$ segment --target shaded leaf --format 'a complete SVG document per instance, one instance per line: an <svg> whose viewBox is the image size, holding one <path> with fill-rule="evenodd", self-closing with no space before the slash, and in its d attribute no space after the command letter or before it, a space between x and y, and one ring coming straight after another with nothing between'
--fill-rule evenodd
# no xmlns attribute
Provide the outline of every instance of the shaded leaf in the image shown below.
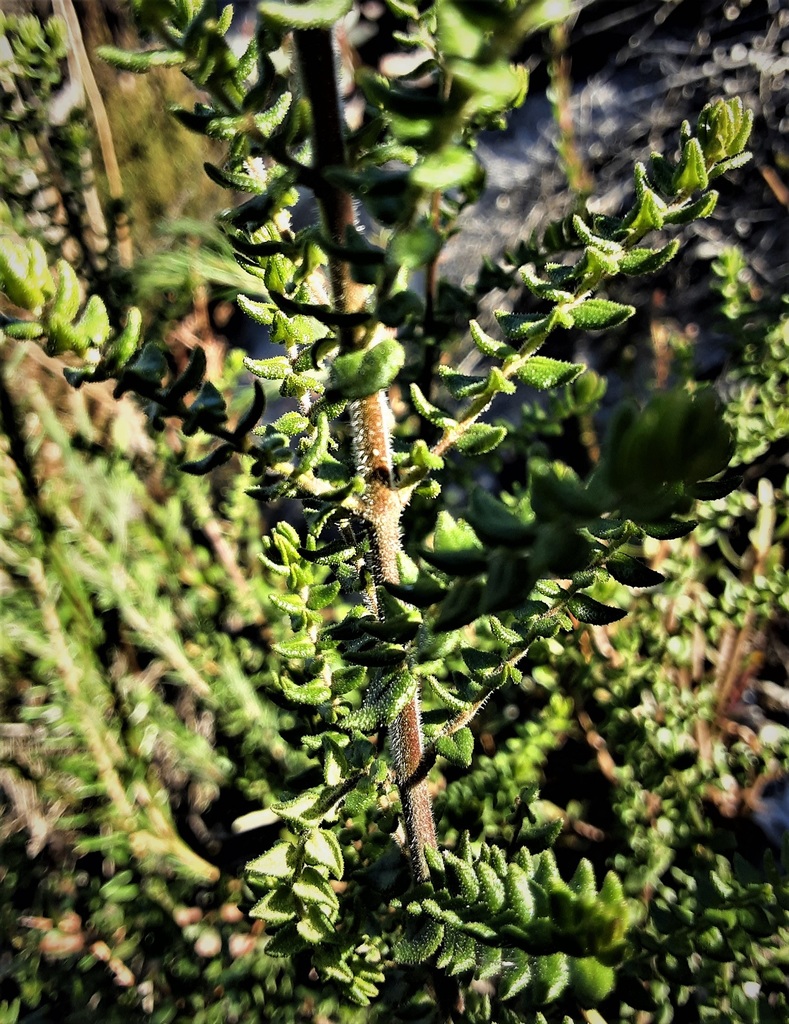
<svg viewBox="0 0 789 1024"><path fill-rule="evenodd" d="M568 601L567 608L579 621L595 625L606 625L619 620L627 614L624 610L604 605L587 595L577 595Z"/></svg>

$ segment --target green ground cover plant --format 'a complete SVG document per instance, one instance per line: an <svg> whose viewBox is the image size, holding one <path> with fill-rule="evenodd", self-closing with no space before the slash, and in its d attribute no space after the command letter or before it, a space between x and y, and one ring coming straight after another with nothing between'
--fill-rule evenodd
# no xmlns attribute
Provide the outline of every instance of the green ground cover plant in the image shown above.
<svg viewBox="0 0 789 1024"><path fill-rule="evenodd" d="M7 1020L92 1019L558 1021L782 1020L786 1012L787 881L774 860L746 861L722 821L787 760L786 729L727 728L752 638L764 634L785 596L783 478L738 490L742 475L785 437L787 321L780 311L753 308L736 251L719 261L720 304L739 352L726 382L728 405L696 381L677 341L672 388L615 410L583 470L552 456L550 442L568 423L595 424L605 383L582 365L546 354L565 331L613 331L635 311L605 296L609 281L659 272L677 255L681 227L715 209L714 179L746 162L751 116L738 98L713 102L679 130L677 151L634 165L632 204L617 216L595 215L579 197L575 213L482 268L469 289L440 280L440 254L485 182L474 143L525 99L528 75L513 60L524 38L567 13L544 3L388 3L402 25L396 44L423 60L401 79L357 71L366 113L352 130L344 124L334 32L351 5L341 0L260 4L257 29L240 57L226 43L232 9L156 0L133 5L151 46L136 52L105 48L102 56L126 72L178 66L201 90L194 108L174 110L184 126L226 145L222 164L205 164L210 178L242 197L219 220L253 293L237 303L282 352L260 360L232 352L209 380L203 347L180 361L145 330L143 312L89 295L67 259L54 262L17 205L6 206L1 249L4 477L11 499L2 527L3 792L7 792L4 923L13 943L1 966ZM19 67L56 69L63 55L57 28L29 19L2 23ZM224 798L237 818L263 806L258 849L228 858L212 824ZM558 802L557 765L573 750L577 769L606 790L604 828L587 788ZM518 283L534 298L535 313L501 312L483 326L483 297ZM480 482L519 458L524 473L507 486ZM291 211L309 193L319 215L301 228ZM518 421L496 414L501 395L520 399ZM735 526L749 538L740 552L727 540ZM70 392L52 376L65 358Z"/></svg>

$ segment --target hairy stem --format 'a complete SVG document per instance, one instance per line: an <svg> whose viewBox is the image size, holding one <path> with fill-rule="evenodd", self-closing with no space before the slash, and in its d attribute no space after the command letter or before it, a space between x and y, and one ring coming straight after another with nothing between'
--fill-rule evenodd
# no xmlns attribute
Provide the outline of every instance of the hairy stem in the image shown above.
<svg viewBox="0 0 789 1024"><path fill-rule="evenodd" d="M345 166L346 160L332 34L320 28L295 32L295 40L304 88L312 109L314 168L321 183L316 192L326 231L333 242L344 245L347 230L356 226L351 195L326 181L321 173L329 166ZM385 391L352 402L350 411L355 457L366 486L363 501L364 514L369 523L372 537L372 571L377 583L399 581L397 558L400 549L400 522L402 503L394 481L390 441L392 416ZM437 845L432 808L426 780L413 781L414 774L422 758L424 746L418 693L391 726L390 735L414 876L419 882L427 878L424 847ZM334 255L329 262L334 305L340 313L357 312L363 308L367 291L353 280L349 265ZM344 349L364 345L371 335L348 332L340 339Z"/></svg>

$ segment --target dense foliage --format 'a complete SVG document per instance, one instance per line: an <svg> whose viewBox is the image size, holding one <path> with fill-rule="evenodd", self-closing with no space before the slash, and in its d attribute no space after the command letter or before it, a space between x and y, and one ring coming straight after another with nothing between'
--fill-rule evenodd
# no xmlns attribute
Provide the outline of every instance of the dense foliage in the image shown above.
<svg viewBox="0 0 789 1024"><path fill-rule="evenodd" d="M752 117L737 98L713 103L680 129L678 152L635 165L633 203L617 216L597 216L581 201L571 216L483 267L468 289L439 280L440 253L485 182L474 143L526 97L527 73L512 61L523 39L563 13L544 3L388 3L401 22L397 45L424 58L402 79L358 71L366 113L352 132L342 124L332 34L350 2L261 3L257 29L240 57L225 42L233 10L163 0L133 5L155 48L102 53L126 72L178 66L203 91L193 110L175 110L185 126L226 144L225 157L208 175L245 199L219 218L253 293L237 301L282 353L257 360L232 352L211 377L203 347L182 358L145 335L142 312L130 308L122 328L99 275L75 269L26 218L24 189L6 206L1 252L4 478L11 500L2 525L2 790L6 793L3 924L14 951L2 964L8 1020L44 1019L275 1020L635 1021L784 1019L788 887L774 860L745 860L724 820L787 758L786 729L752 731L731 721L750 645L785 599L783 478L734 489L785 434L787 319L750 301L736 250L719 262L720 304L739 350L726 381L727 411L676 351L673 389L616 410L583 468L555 459L549 444L570 423L594 424L605 384L582 365L544 354L563 332L614 330L635 310L605 296L610 281L662 271L679 250L675 230L715 209L714 179L743 164ZM58 23L4 19L13 80L57 79L64 51ZM484 317L484 297L521 283L537 311ZM321 219L298 229L291 211L311 191ZM9 117L30 118L36 103L9 88ZM557 767L572 754L579 777L595 776L578 794ZM519 397L519 417L495 418L500 395ZM260 823L259 849L243 849L248 823ZM130 393L142 400L155 440L149 440ZM51 375L64 356L71 395ZM505 486L503 468L524 466Z"/></svg>

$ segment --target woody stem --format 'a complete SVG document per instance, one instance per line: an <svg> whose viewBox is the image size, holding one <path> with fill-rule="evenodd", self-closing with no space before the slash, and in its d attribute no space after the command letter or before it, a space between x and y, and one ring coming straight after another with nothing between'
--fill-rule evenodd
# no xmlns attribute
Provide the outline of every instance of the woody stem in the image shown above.
<svg viewBox="0 0 789 1024"><path fill-rule="evenodd" d="M314 169L320 182L316 194L325 228L333 244L344 245L348 229L356 226L351 194L324 179L326 167L347 167L343 128L331 31L308 28L294 33L304 89L312 108ZM364 507L371 533L372 575L378 583L399 582L398 560L402 503L394 482L390 440L391 416L387 393L382 391L351 403L351 428L358 467L365 481ZM428 878L424 847L437 845L431 801L425 778L414 782L414 774L421 761L424 745L418 692L390 726L390 736L413 873L418 882ZM333 304L339 313L356 313L364 308L366 289L353 280L349 264L336 256L329 257ZM339 341L345 350L362 346L372 335L349 328Z"/></svg>

